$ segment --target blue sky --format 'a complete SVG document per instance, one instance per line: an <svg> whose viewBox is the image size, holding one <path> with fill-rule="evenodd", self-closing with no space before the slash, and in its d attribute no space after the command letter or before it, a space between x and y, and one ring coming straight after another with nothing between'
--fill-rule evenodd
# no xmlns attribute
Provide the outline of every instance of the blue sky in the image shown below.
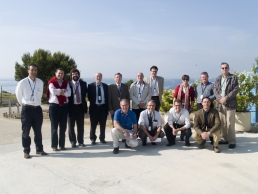
<svg viewBox="0 0 258 194"><path fill-rule="evenodd" d="M31 53L40 48L48 50L53 53L59 51L63 52L74 58L83 78L93 77L96 72L101 72L105 78L111 78L117 72L121 72L124 78L130 78L135 79L137 72L142 71L145 76L149 76L149 69L153 64L159 67L158 74L166 78L179 78L184 74L188 74L192 78L199 77L200 72L207 71L213 78L220 74L220 63L224 61L228 62L233 73L234 69L241 71L250 69L258 56L258 14L257 10L258 0L219 0L215 1L207 0L172 0L168 1L136 0L99 0L95 1L79 0L70 1L66 0L54 0L36 1L0 0L0 34L1 78L13 78L15 61L21 63L21 56L25 53Z"/></svg>

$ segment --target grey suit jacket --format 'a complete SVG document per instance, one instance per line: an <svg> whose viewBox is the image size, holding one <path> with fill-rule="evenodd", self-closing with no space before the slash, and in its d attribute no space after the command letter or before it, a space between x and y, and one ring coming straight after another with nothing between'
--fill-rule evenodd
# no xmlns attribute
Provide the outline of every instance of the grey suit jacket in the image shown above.
<svg viewBox="0 0 258 194"><path fill-rule="evenodd" d="M158 82L159 91L159 95L160 105L162 102L162 96L164 89L164 78L159 76L156 77L156 78ZM144 79L144 81L150 85L151 88L152 86L151 76Z"/></svg>
<svg viewBox="0 0 258 194"><path fill-rule="evenodd" d="M114 84L109 85L108 92L109 97L108 99L109 107L109 111L111 110L115 111L119 109L120 109L120 100L123 99L128 99L129 103L130 101L130 96L128 88L129 87L125 84L121 83L121 90L122 92L121 99L118 98L120 97L119 95L118 88L117 90L117 86L114 82Z"/></svg>
<svg viewBox="0 0 258 194"><path fill-rule="evenodd" d="M137 85L136 87L137 82L135 82L131 84L130 89L130 97L132 100L132 109L139 109L138 103L139 105L140 101L138 99L138 94ZM144 86L142 92L141 101L145 103L145 109L146 107L147 102L151 99L151 89L149 84L145 82L143 82Z"/></svg>

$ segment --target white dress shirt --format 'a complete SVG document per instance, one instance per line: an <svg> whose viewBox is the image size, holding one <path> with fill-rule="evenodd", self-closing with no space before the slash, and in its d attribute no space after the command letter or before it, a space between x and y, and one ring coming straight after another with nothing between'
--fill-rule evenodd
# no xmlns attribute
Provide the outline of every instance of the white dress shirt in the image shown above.
<svg viewBox="0 0 258 194"><path fill-rule="evenodd" d="M169 111L168 116L168 124L171 125L175 122L180 125L184 125L186 128L186 129L190 128L191 124L190 126L190 118L188 110L187 110L183 108L182 108L180 112L178 114L175 110L175 108L171 108Z"/></svg>
<svg viewBox="0 0 258 194"><path fill-rule="evenodd" d="M16 97L20 105L25 104L25 105L40 106L41 104L41 100L43 92L43 83L41 79L37 78L36 77L34 82L28 77L25 78L18 82L15 93L16 93ZM34 90L34 94L33 92ZM33 93L33 97L32 95Z"/></svg>
<svg viewBox="0 0 258 194"><path fill-rule="evenodd" d="M98 86L96 83L96 104L98 105L105 104L105 98L104 91L102 83L100 84L101 94L101 101L99 104L98 99Z"/></svg>
<svg viewBox="0 0 258 194"><path fill-rule="evenodd" d="M138 123L140 125L145 126L146 129L148 129L149 125L149 120L148 116L149 112L147 109L143 111L140 114L140 115ZM163 122L162 120L159 112L154 110L152 114L153 128L162 126Z"/></svg>
<svg viewBox="0 0 258 194"><path fill-rule="evenodd" d="M60 94L61 89L58 88L57 90L54 85L52 84L54 83L50 83L49 86L49 90L50 94L49 99L49 103L54 103L59 104L59 102L57 96L61 95ZM69 84L67 84L67 86L66 90L64 94L66 97L66 102L64 103L68 103L68 97L71 96L71 92ZM60 86L60 83L59 84Z"/></svg>
<svg viewBox="0 0 258 194"><path fill-rule="evenodd" d="M73 86L73 95L76 95L76 81L72 80ZM81 90L80 83L81 82L77 81L78 83L78 88L79 94L81 97ZM74 104L81 104L81 101L78 103L76 98L72 98L74 99Z"/></svg>
<svg viewBox="0 0 258 194"><path fill-rule="evenodd" d="M151 86L152 92L152 96L159 96L159 93L158 80L153 78L152 76L151 79L151 84L152 82Z"/></svg>

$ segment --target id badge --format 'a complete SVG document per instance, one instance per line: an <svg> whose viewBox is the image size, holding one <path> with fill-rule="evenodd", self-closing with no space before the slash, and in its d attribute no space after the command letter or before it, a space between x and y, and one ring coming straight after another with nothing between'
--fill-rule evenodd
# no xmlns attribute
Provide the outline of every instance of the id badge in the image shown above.
<svg viewBox="0 0 258 194"><path fill-rule="evenodd" d="M98 95L98 100L102 100L100 95L99 97Z"/></svg>
<svg viewBox="0 0 258 194"><path fill-rule="evenodd" d="M148 131L151 131L151 126L149 126L148 129Z"/></svg>
<svg viewBox="0 0 258 194"><path fill-rule="evenodd" d="M153 91L154 95L156 95L156 89L155 87Z"/></svg>
<svg viewBox="0 0 258 194"><path fill-rule="evenodd" d="M33 101L34 101L34 97L35 96L31 95L30 100Z"/></svg>
<svg viewBox="0 0 258 194"><path fill-rule="evenodd" d="M201 95L200 97L201 101L203 99L203 95Z"/></svg>
<svg viewBox="0 0 258 194"><path fill-rule="evenodd" d="M74 94L74 99L76 99L76 94Z"/></svg>

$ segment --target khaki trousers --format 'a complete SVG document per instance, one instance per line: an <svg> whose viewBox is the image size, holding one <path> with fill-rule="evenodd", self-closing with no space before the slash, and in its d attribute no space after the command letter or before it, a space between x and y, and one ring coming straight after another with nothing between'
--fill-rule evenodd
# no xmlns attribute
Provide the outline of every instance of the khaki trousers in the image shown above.
<svg viewBox="0 0 258 194"><path fill-rule="evenodd" d="M220 136L220 130L218 130L216 131L209 136L213 137L213 141L215 142L212 144L216 147L217 147L219 142ZM195 132L194 132L192 136L193 139L200 145L203 141L202 137Z"/></svg>
<svg viewBox="0 0 258 194"><path fill-rule="evenodd" d="M137 147L138 145L138 139L134 140L135 139L131 138L132 134L133 134L133 130L127 130L127 132L131 134L131 136L128 138L124 136L123 132L119 131L117 128L113 128L111 131L111 135L113 140L113 147L115 148L119 147L119 139L126 139L126 144L131 147Z"/></svg>
<svg viewBox="0 0 258 194"><path fill-rule="evenodd" d="M235 114L236 110L227 110L225 106L223 104L219 113L219 115L221 122L221 136L223 141L228 141L230 145L231 144L236 144L235 127Z"/></svg>

